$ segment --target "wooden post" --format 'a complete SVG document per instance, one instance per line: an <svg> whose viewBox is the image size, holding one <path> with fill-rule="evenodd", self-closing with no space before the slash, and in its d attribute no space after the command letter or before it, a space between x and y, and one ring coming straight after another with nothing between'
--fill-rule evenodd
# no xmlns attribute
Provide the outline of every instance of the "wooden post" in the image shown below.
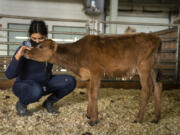
<svg viewBox="0 0 180 135"><path fill-rule="evenodd" d="M177 29L177 39L176 52L176 79L175 77L176 81L180 81L180 26L178 26Z"/></svg>

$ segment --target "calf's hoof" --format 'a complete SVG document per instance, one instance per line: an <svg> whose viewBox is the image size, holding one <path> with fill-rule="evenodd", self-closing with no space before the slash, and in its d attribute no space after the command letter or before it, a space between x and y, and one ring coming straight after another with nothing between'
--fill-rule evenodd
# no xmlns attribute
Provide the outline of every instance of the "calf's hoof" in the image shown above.
<svg viewBox="0 0 180 135"><path fill-rule="evenodd" d="M86 115L87 119L88 119L92 118L88 115Z"/></svg>
<svg viewBox="0 0 180 135"><path fill-rule="evenodd" d="M159 120L155 120L155 119L151 121L151 123L158 124Z"/></svg>
<svg viewBox="0 0 180 135"><path fill-rule="evenodd" d="M91 126L93 126L97 124L98 122L97 121L95 122L91 120L87 123Z"/></svg>
<svg viewBox="0 0 180 135"><path fill-rule="evenodd" d="M88 132L86 132L81 135L92 135L92 133Z"/></svg>
<svg viewBox="0 0 180 135"><path fill-rule="evenodd" d="M131 123L137 123L137 120L135 120Z"/></svg>
<svg viewBox="0 0 180 135"><path fill-rule="evenodd" d="M142 121L136 119L136 120L133 121L133 123L142 123Z"/></svg>

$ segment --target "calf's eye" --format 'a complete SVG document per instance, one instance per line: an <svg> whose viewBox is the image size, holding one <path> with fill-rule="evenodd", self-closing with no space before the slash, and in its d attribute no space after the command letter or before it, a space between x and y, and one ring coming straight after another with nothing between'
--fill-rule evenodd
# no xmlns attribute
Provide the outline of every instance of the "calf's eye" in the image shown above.
<svg viewBox="0 0 180 135"><path fill-rule="evenodd" d="M41 45L38 47L41 49L44 47Z"/></svg>

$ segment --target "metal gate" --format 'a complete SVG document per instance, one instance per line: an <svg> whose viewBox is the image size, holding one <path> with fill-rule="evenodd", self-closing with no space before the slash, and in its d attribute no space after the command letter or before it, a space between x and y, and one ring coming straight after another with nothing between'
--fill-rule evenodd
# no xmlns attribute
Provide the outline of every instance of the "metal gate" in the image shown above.
<svg viewBox="0 0 180 135"><path fill-rule="evenodd" d="M179 41L180 33L179 26L165 25L169 27L168 29L160 31L154 33L160 36L163 42L161 53L161 61L163 77L163 81L168 81L178 82L180 78L180 74L179 72L180 68L179 51L179 45L180 39ZM117 25L121 24L121 25L125 24L134 25L138 25L157 26L161 26L165 24L159 24L143 23L139 24L134 23L122 22L113 22L107 21L95 20L95 18L90 19L92 20L79 20L80 23L84 23L84 25L86 28L86 33L78 33L81 34L85 34L83 35L90 34L103 35L108 34L105 30L106 25ZM1 54L0 59L0 79L6 79L4 72L10 62L11 56L2 56ZM55 73L62 73L62 71L63 71L61 67L55 65L53 69L54 74ZM120 78L112 78L104 77L103 81L104 80L108 81L124 81ZM4 45L3 44L8 46L12 44L16 45L21 43L8 42L4 42L0 41L0 45ZM0 31L7 31L5 32L12 31L23 31L25 30L13 29L8 29L0 28ZM78 22L78 20L72 20L56 19L58 20L52 19L55 21L69 21L74 22L72 21ZM137 81L139 80L138 76L136 76L130 81ZM49 34L58 33L60 32L49 31ZM63 33L74 34L79 34L77 33L70 32L65 32ZM48 21L48 18L43 19ZM30 18L33 19L35 18Z"/></svg>

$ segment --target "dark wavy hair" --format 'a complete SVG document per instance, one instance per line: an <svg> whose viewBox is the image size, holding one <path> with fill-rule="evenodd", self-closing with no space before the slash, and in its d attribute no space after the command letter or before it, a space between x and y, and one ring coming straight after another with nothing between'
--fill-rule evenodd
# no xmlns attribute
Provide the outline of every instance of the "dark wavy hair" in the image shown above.
<svg viewBox="0 0 180 135"><path fill-rule="evenodd" d="M28 33L29 31L29 37L34 33L39 33L44 36L47 36L48 32L45 22L41 20L32 20L30 25L29 29Z"/></svg>

